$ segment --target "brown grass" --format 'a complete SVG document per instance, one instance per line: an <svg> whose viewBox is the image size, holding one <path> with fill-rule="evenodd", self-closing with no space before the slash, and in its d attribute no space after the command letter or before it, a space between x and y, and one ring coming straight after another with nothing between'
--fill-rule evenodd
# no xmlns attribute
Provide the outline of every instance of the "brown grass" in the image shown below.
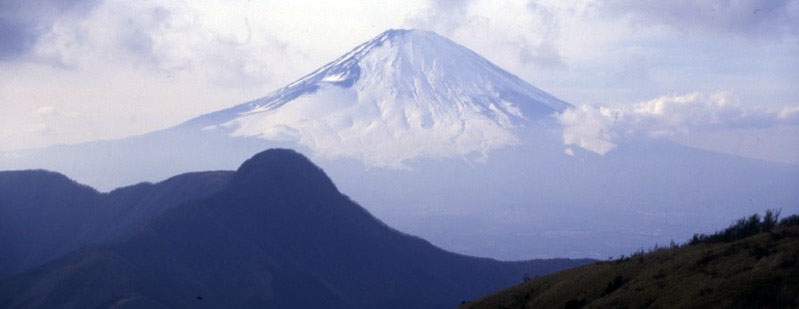
<svg viewBox="0 0 799 309"><path fill-rule="evenodd" d="M659 308L710 307L799 307L799 226L790 226L726 243L700 244L660 250L617 260L601 262L545 276L463 305L463 308L628 308L653 307Z"/></svg>

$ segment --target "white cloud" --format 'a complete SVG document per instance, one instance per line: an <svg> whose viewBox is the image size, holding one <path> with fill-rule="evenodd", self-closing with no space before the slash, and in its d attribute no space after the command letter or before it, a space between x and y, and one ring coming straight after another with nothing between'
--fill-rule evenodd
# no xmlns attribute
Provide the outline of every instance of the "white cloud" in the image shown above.
<svg viewBox="0 0 799 309"><path fill-rule="evenodd" d="M55 107L51 106L44 106L37 108L34 112L34 114L43 116L52 115L59 113L59 112Z"/></svg>
<svg viewBox="0 0 799 309"><path fill-rule="evenodd" d="M727 92L718 92L708 95L696 92L686 94L662 96L655 99L630 105L597 106L581 105L566 111L556 117L563 127L563 140L565 145L575 145L599 154L604 154L612 150L627 138L636 136L672 138L689 135L695 131L720 129L724 130L746 128L765 128L781 125L799 125L799 106L786 107L780 110L750 107L739 102Z"/></svg>
<svg viewBox="0 0 799 309"><path fill-rule="evenodd" d="M563 139L565 145L575 145L599 154L604 154L614 149L617 146L613 143L615 132L612 130L615 125L616 114L609 109L601 107L596 108L586 105L582 105L575 108L568 109L558 116L558 120L563 126Z"/></svg>
<svg viewBox="0 0 799 309"><path fill-rule="evenodd" d="M743 15L756 1L734 1L713 11L702 5L681 2L691 8L680 11L678 5L616 1L606 2L537 0L490 1L486 0L454 1L417 0L398 2L330 1L167 1L75 0L62 8L59 1L11 1L12 6L28 5L23 11L0 10L0 28L27 20L40 20L17 30L0 59L0 149L24 148L138 134L172 125L197 115L259 97L308 73L388 28L422 28L436 31L473 50L512 73L553 94L572 103L606 102L635 102L664 93L682 93L695 90L735 89L744 101L771 102L771 107L780 108L799 97L797 69L799 48L794 35L797 1L777 1L753 16ZM77 114L75 121L47 124L61 135L44 137L18 128L35 121L32 111L41 106L51 106ZM703 30L687 34L679 19L697 20ZM764 40L739 40L748 25ZM780 35L761 35L771 28L779 30Z"/></svg>
<svg viewBox="0 0 799 309"><path fill-rule="evenodd" d="M779 112L778 117L784 121L791 122L799 122L799 106L786 106Z"/></svg>
<svg viewBox="0 0 799 309"><path fill-rule="evenodd" d="M799 14L799 0L780 0L762 1L758 0L712 1L675 0L669 1L647 0L610 0L599 3L600 11L614 17L622 16L630 19L633 23L647 25L663 25L674 28L688 35L719 34L731 34L758 40L782 39L787 37L794 39L799 35L799 25L795 22Z"/></svg>

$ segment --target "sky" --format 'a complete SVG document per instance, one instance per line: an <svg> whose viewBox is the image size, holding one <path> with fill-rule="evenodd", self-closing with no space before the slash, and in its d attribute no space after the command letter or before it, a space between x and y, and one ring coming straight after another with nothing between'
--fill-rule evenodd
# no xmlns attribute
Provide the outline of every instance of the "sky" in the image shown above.
<svg viewBox="0 0 799 309"><path fill-rule="evenodd" d="M609 0L605 1L493 1L489 0L441 1L221 1L0 0L0 151L128 136L173 126L190 118L260 97L299 78L390 28L414 28L431 30L469 48L508 71L575 106L557 118L564 127L564 142L599 153L611 151L630 136L664 137L693 146L768 160L799 164L799 36L799 0L779 1L738 0L700 1Z"/></svg>

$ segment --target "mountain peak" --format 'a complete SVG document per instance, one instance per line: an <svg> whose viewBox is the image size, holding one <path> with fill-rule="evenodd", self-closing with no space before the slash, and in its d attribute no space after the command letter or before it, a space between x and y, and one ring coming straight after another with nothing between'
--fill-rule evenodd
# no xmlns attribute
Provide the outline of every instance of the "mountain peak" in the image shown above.
<svg viewBox="0 0 799 309"><path fill-rule="evenodd" d="M409 29L389 29L377 36L377 38L384 37L394 37L410 35L412 36L433 35L439 36L435 32L417 29L415 28L411 28Z"/></svg>
<svg viewBox="0 0 799 309"><path fill-rule="evenodd" d="M415 29L390 29L362 44L330 63L284 88L285 90L302 85L306 87L310 85L318 87L324 83L329 83L344 87L351 87L361 76L362 64L369 64L372 57L390 61L404 59L408 61L404 64L418 65L422 62L412 60L436 59L440 57L434 51L444 51L456 46L468 51L455 43L433 32ZM419 70L398 72L404 74L425 74L421 70L427 68L418 68ZM468 57L472 55L460 55L453 60L463 60L463 56ZM418 51L429 51L425 54L418 54Z"/></svg>
<svg viewBox="0 0 799 309"><path fill-rule="evenodd" d="M237 171L237 173L246 173L254 170L263 169L284 168L288 165L313 165L313 163L301 154L293 150L289 149L274 148L272 149L265 150L256 154L244 162L242 164Z"/></svg>
<svg viewBox="0 0 799 309"><path fill-rule="evenodd" d="M395 40L403 42L407 42L415 39L419 40L423 39L432 42L439 41L446 44L456 44L448 39L432 31L410 28L412 29L391 29L387 30L368 42L380 42L388 40Z"/></svg>
<svg viewBox="0 0 799 309"><path fill-rule="evenodd" d="M338 192L330 178L318 167L302 154L290 149L268 149L257 154L244 162L235 173L231 182L236 188L267 187L271 189L293 186L305 190L314 189L320 192Z"/></svg>
<svg viewBox="0 0 799 309"><path fill-rule="evenodd" d="M405 161L422 158L467 157L485 157L489 151L518 144L517 130L563 110L570 105L525 82L465 47L433 32L413 29L391 29L362 44L330 63L261 99L208 115L193 122L201 124L204 130L225 129L233 136L257 137L280 143L296 143L325 158L346 157L360 159L370 166L403 167Z"/></svg>

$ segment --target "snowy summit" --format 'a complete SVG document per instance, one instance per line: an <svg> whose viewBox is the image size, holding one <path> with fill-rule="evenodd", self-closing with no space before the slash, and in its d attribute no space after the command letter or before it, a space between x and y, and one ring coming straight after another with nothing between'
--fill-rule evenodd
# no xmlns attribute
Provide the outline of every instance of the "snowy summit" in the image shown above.
<svg viewBox="0 0 799 309"><path fill-rule="evenodd" d="M331 158L344 157L360 159L370 166L401 167L404 161L419 158L442 158L472 154L484 154L491 150L519 143L513 129L523 127L532 121L564 110L570 105L542 91L500 68L468 49L432 32L419 30L388 30L332 62L266 97L196 119L190 123L203 123L203 130L228 130L232 136L254 137L283 142L295 142L321 156Z"/></svg>

